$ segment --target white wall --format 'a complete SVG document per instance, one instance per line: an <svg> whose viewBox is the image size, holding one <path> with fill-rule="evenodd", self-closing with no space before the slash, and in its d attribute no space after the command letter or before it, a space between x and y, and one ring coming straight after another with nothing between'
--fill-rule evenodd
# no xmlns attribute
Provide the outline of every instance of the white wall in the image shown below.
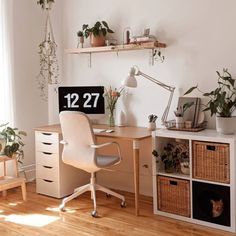
<svg viewBox="0 0 236 236"><path fill-rule="evenodd" d="M149 65L149 51L127 52L121 52L118 56L114 53L94 54L92 58L92 68L88 68L88 59L86 55L64 55L63 70L63 83L69 85L110 85L119 87L121 81L127 74L131 65L138 65L143 72L156 78L167 84L174 85L176 89L170 114L171 119L179 96L191 86L198 84L201 89L208 91L216 86L217 78L215 71L227 67L232 74L236 75L235 59L236 47L236 28L232 26L235 18L236 1L232 0L152 0L143 1L139 0L131 1L122 0L118 1L102 0L98 1L94 0L85 1L79 0L65 0L63 8L63 49L76 47L77 43L76 33L84 23L94 24L98 20L106 20L115 32L113 36L121 43L124 28L130 26L134 35L140 35L145 27L151 27L151 33L157 36L159 41L167 43L168 47L161 52L167 58L163 64L157 63L153 66ZM169 95L168 92L146 80L140 78L137 89L129 91L129 95L118 102L118 111L121 106L128 108L128 123L146 127L148 113L154 113L161 117ZM49 115L54 118L52 122L58 121L58 108L50 106ZM209 127L215 128L215 120L208 117ZM56 94L51 94L52 99L56 101Z"/></svg>
<svg viewBox="0 0 236 236"><path fill-rule="evenodd" d="M48 109L47 102L43 101L42 100L39 95L38 85L36 79L39 72L39 66L38 45L42 37L43 22L42 21L42 14L40 9L37 5L35 1L23 0L19 1L13 1L13 42L14 46L13 50L14 64L14 84L15 118L15 124L18 128L27 132L27 136L24 140L25 144L24 150L25 152L24 165L30 165L35 163L34 152L34 133L33 128L37 126L46 124L48 120Z"/></svg>
<svg viewBox="0 0 236 236"><path fill-rule="evenodd" d="M168 84L176 86L176 90L170 116L172 116L179 94L191 86L198 84L200 88L207 90L211 89L216 85L217 77L215 71L227 67L235 75L236 70L234 66L236 47L236 28L231 26L235 19L234 10L236 6L236 2L232 0L225 1L221 0L167 0L127 1L123 0L115 1L103 0L99 1L93 0L88 1L74 0L64 0L63 43L63 49L76 47L77 42L76 33L84 23L94 24L96 20L106 20L116 33L112 36L122 42L123 29L128 26L132 29L134 35L138 35L147 27L151 27L151 33L157 36L160 41L167 43L168 47L161 51L166 58L164 64L158 63L151 67L148 62L149 51L129 52L121 52L117 57L115 53L97 54L92 55L92 68L88 68L88 59L86 55L64 55L64 72L63 79L64 83L69 85L95 84L120 86L120 82L127 74L130 66L137 64L142 71ZM129 106L129 123L145 126L148 114L155 113L160 117L165 107L165 102L168 97L168 92L147 81L140 78L138 88L131 91L131 95L124 102ZM209 127L215 127L214 118L209 123ZM50 112L57 113L56 109Z"/></svg>

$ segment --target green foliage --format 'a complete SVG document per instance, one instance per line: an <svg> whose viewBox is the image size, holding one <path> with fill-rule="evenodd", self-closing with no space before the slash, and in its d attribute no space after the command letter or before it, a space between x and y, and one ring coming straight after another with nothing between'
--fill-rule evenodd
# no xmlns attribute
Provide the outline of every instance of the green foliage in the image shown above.
<svg viewBox="0 0 236 236"><path fill-rule="evenodd" d="M45 9L45 0L38 0L37 3L37 4L41 5L42 9ZM46 3L49 4L51 2L52 3L56 2L53 0L46 0Z"/></svg>
<svg viewBox="0 0 236 236"><path fill-rule="evenodd" d="M0 127L1 128L3 129L0 132L0 138L5 140L5 145L6 143L3 153L9 157L12 157L14 153L15 154L18 161L18 162L22 163L22 160L24 156L23 147L25 145L22 141L22 136L26 136L27 135L26 132L22 131L20 131L16 128L12 128L6 125L9 125L7 124L2 124Z"/></svg>
<svg viewBox="0 0 236 236"><path fill-rule="evenodd" d="M210 111L212 116L217 113L220 117L231 117L233 112L236 108L236 92L235 79L233 79L231 75L228 71L227 69L223 69L223 73L221 74L217 70L216 72L218 76L218 87L215 89L209 92L205 93L198 89L198 86L191 87L184 95L186 95L190 93L196 89L201 92L204 96L209 98L208 104L204 105L207 107L202 111Z"/></svg>
<svg viewBox="0 0 236 236"><path fill-rule="evenodd" d="M178 143L174 142L172 143L167 143L164 147L160 154L155 150L152 151L152 154L156 157L160 157L162 162L164 163L165 169L167 172L171 170L173 171L177 171L178 172L180 168L180 163L182 162L189 161L189 155L188 144L182 143Z"/></svg>
<svg viewBox="0 0 236 236"><path fill-rule="evenodd" d="M158 50L156 49L155 48L153 55L153 56L156 61L160 61L162 64L164 62L165 58L162 54L159 48Z"/></svg>
<svg viewBox="0 0 236 236"><path fill-rule="evenodd" d="M78 37L83 37L84 35L82 31L78 31L77 34Z"/></svg>
<svg viewBox="0 0 236 236"><path fill-rule="evenodd" d="M183 117L186 110L190 108L194 103L195 102L188 102L186 103L182 106L177 107L176 111L174 111L174 113L176 117Z"/></svg>
<svg viewBox="0 0 236 236"><path fill-rule="evenodd" d="M110 29L106 21L97 21L94 26L90 28L88 24L83 24L82 29L84 33L84 35L87 39L89 36L91 32L95 37L96 37L100 35L101 33L104 36L106 36L107 33L114 33L114 31Z"/></svg>

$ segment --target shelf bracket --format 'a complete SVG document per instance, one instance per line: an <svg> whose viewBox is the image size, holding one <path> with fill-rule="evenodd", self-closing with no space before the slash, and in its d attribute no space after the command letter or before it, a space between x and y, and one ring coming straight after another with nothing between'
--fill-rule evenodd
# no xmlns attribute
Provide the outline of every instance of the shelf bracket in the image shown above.
<svg viewBox="0 0 236 236"><path fill-rule="evenodd" d="M150 49L149 63L149 65L152 65L153 67L154 63L154 49Z"/></svg>

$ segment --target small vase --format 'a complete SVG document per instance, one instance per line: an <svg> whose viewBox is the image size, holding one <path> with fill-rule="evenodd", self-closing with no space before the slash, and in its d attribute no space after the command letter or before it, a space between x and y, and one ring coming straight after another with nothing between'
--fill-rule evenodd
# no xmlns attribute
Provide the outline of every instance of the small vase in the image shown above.
<svg viewBox="0 0 236 236"><path fill-rule="evenodd" d="M84 37L82 36L80 37L78 37L78 43L77 48L83 48L84 41Z"/></svg>
<svg viewBox="0 0 236 236"><path fill-rule="evenodd" d="M113 111L109 113L109 119L108 123L109 121L109 126L112 127L116 126L115 125L115 122L114 111Z"/></svg>
<svg viewBox="0 0 236 236"><path fill-rule="evenodd" d="M183 128L184 128L184 121L183 117L176 117L176 128L180 129Z"/></svg>

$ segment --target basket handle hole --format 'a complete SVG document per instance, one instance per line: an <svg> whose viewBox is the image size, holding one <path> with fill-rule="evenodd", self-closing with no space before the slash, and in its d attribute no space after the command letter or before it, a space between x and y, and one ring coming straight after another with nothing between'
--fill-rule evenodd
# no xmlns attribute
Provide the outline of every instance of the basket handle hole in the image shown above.
<svg viewBox="0 0 236 236"><path fill-rule="evenodd" d="M207 145L207 150L214 151L216 150L216 147L212 145Z"/></svg>
<svg viewBox="0 0 236 236"><path fill-rule="evenodd" d="M175 185L176 187L178 183L177 182L177 181L170 181L170 185Z"/></svg>

